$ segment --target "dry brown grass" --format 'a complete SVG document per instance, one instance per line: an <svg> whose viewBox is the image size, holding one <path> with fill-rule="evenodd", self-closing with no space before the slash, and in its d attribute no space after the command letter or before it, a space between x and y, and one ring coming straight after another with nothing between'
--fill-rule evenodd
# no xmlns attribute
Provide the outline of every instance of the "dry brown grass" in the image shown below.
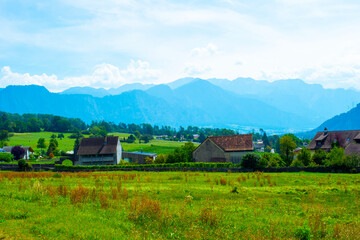
<svg viewBox="0 0 360 240"><path fill-rule="evenodd" d="M63 197L67 197L68 193L68 190L66 185L60 184L57 189L58 194Z"/></svg>
<svg viewBox="0 0 360 240"><path fill-rule="evenodd" d="M220 184L224 186L225 186L227 182L226 179L221 177L220 180Z"/></svg>
<svg viewBox="0 0 360 240"><path fill-rule="evenodd" d="M158 220L161 218L162 214L160 203L159 201L150 199L145 196L141 196L143 197L135 197L130 203L130 208L129 219L133 221L139 221L151 219L154 220Z"/></svg>
<svg viewBox="0 0 360 240"><path fill-rule="evenodd" d="M117 200L118 198L118 193L117 189L113 188L111 188L111 196L113 200Z"/></svg>
<svg viewBox="0 0 360 240"><path fill-rule="evenodd" d="M212 227L214 227L218 225L220 221L219 217L218 217L216 212L212 209L208 207L204 208L203 208L200 213L199 220L205 224L207 224Z"/></svg>
<svg viewBox="0 0 360 240"><path fill-rule="evenodd" d="M71 190L70 195L70 199L71 203L75 205L78 204L86 202L87 198L88 199L90 191L88 188L83 187L81 183L79 183L79 185L75 188Z"/></svg>
<svg viewBox="0 0 360 240"><path fill-rule="evenodd" d="M101 192L99 195L99 199L101 208L108 208L109 206L109 202L107 197L105 193Z"/></svg>

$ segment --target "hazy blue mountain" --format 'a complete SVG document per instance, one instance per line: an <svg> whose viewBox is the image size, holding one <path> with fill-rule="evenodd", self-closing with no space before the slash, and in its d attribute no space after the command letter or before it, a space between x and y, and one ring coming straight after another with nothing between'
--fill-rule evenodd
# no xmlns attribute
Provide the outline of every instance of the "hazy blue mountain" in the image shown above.
<svg viewBox="0 0 360 240"><path fill-rule="evenodd" d="M198 79L190 77L185 77L187 78L182 78L166 84L167 85L172 89L174 89L180 87L184 85L192 82L196 80L198 80Z"/></svg>
<svg viewBox="0 0 360 240"><path fill-rule="evenodd" d="M205 112L209 115L214 114L217 122L231 124L235 124L239 123L246 126L256 126L284 128L293 128L297 127L302 128L307 128L312 125L310 120L294 114L287 113L258 100L244 97L238 95L222 89L221 88L203 80L196 80L180 87L174 90L175 95L184 105L198 108Z"/></svg>
<svg viewBox="0 0 360 240"><path fill-rule="evenodd" d="M96 89L97 88L87 87L74 87L67 89L60 93L65 94L87 94L96 97L103 97L107 95L109 95L109 93L106 89L102 88Z"/></svg>
<svg viewBox="0 0 360 240"><path fill-rule="evenodd" d="M130 84L125 84L117 88L112 88L108 90L108 93L111 95L117 95L127 91L136 90L146 90L154 86L154 84L146 84L136 83L132 83Z"/></svg>
<svg viewBox="0 0 360 240"><path fill-rule="evenodd" d="M325 127L330 131L343 130L359 130L360 128L360 104L358 104L358 105L347 112L338 115L324 122L318 127L311 131L303 133L299 133L300 136L311 138L319 131L323 131Z"/></svg>
<svg viewBox="0 0 360 240"><path fill-rule="evenodd" d="M85 94L90 95L94 97L103 97L109 95L118 95L122 93L127 91L138 90L146 90L154 86L154 84L149 84L134 83L130 84L125 84L117 88L111 88L108 90L102 88L82 87L74 87L67 89L60 93L65 94Z"/></svg>
<svg viewBox="0 0 360 240"><path fill-rule="evenodd" d="M166 100L167 102L175 104L179 102L180 98L179 100L175 95L174 91L168 86L164 84L160 84L148 89L146 91L148 94L153 96L162 98Z"/></svg>
<svg viewBox="0 0 360 240"><path fill-rule="evenodd" d="M46 113L59 115L67 117L78 117L87 122L94 120L103 120L116 122L135 123L148 122L154 124L165 124L173 126L186 125L211 126L227 126L232 125L257 127L286 128L308 128L312 126L309 120L296 115L287 113L267 104L255 99L250 99L227 91L206 81L196 80L173 90L164 85L153 87L146 92L141 90L128 91L118 95L110 95L100 98L89 95L51 93L46 88L38 86L9 86L0 93L0 110L12 113Z"/></svg>
<svg viewBox="0 0 360 240"><path fill-rule="evenodd" d="M206 80L214 85L247 99L252 99L260 101L285 112L291 113L301 117L305 121L303 125L309 123L313 126L319 125L324 121L340 113L350 109L360 102L360 92L355 90L335 89L324 89L320 84L308 84L299 79L290 79L271 82L263 80L255 80L251 78L238 78L232 81L225 79L208 79ZM136 83L130 84L126 84L120 87L107 90L103 89L81 88L72 88L64 91L64 93L88 94L97 97L102 97L106 95L117 95L127 91L136 90L144 90L152 96L164 98L170 103L176 103L181 96L175 96L172 91L202 79L186 77L170 83L157 85ZM190 99L199 94L199 93L191 95ZM201 93L207 89L199 89ZM192 104L192 101L187 101L187 104Z"/></svg>
<svg viewBox="0 0 360 240"><path fill-rule="evenodd" d="M325 120L338 114L346 111L350 109L360 102L360 92L355 90L335 89L324 89L320 84L308 84L299 79L290 79L271 82L260 80L256 80L249 78L239 78L232 81L224 79L209 79L208 81L229 91L236 93L245 97L257 99L286 112L297 114L306 118L310 118L317 124L319 124Z"/></svg>

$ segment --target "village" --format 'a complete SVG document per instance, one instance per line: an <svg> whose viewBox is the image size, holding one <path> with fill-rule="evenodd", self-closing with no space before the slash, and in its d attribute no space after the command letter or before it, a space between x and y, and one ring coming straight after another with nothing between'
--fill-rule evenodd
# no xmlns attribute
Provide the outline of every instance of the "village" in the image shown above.
<svg viewBox="0 0 360 240"><path fill-rule="evenodd" d="M360 143L360 130L342 131L328 131L325 127L324 131L318 132L308 144L305 140L302 147L295 145L289 137L285 135L284 141L280 142L281 154L277 154L274 149L268 147L261 139L253 140L253 134L244 134L217 136L209 136L198 145L188 142L191 147L186 150L188 155L187 159L167 160L167 156L163 154L158 158L158 154L142 151L124 151L119 136L113 136L82 138L79 145L75 151L69 151L66 156L61 157L56 160L56 164L60 164L71 161L71 165L78 166L107 165L120 166L124 165L159 164L181 162L226 163L236 164L242 167L248 167L254 169L260 169L268 167L286 167L293 166L297 167L318 166L332 166L329 157L331 152L336 150L342 152L344 159L348 158L351 163L336 163L341 167L354 168L359 167ZM13 154L18 148L22 148L21 155L16 158L29 161L32 157L34 150L29 146L4 146L0 151L4 153ZM249 165L244 164L242 159L246 159L245 162L251 161L256 162ZM163 140L165 136L157 136L156 139ZM198 140L199 135L193 137Z"/></svg>

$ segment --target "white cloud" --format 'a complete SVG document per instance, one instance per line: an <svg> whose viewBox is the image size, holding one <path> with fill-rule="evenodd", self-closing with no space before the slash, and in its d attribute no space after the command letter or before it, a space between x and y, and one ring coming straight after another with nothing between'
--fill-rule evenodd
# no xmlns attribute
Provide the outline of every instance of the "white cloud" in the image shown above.
<svg viewBox="0 0 360 240"><path fill-rule="evenodd" d="M87 75L76 77L65 77L64 79L60 79L55 75L50 75L45 74L39 75L31 75L28 73L24 74L12 72L9 66L6 66L1 69L0 82L0 87L5 87L8 85L28 85L32 84L45 86L47 88L52 91L61 91L70 87L79 86L88 86L97 88L101 87L105 88L118 87L126 83L137 82L142 82L151 80L155 81L161 75L161 71L156 69L151 69L149 62L138 60L131 60L126 69L122 70L113 65L105 63L97 65L91 75Z"/></svg>
<svg viewBox="0 0 360 240"><path fill-rule="evenodd" d="M218 49L216 45L211 43L209 43L206 47L200 48L195 48L191 50L192 57L193 56L206 57L214 55L218 52Z"/></svg>
<svg viewBox="0 0 360 240"><path fill-rule="evenodd" d="M204 74L209 74L211 71L212 70L210 66L202 65L187 65L189 66L185 67L184 72L189 76L200 76Z"/></svg>
<svg viewBox="0 0 360 240"><path fill-rule="evenodd" d="M135 61L136 60L131 60L129 65L128 65L126 69L121 71L121 75L125 77L128 81L135 81L133 80L142 81L153 81L155 80L161 76L161 70L155 69L150 68L150 64L148 62L139 60Z"/></svg>
<svg viewBox="0 0 360 240"><path fill-rule="evenodd" d="M313 83L318 83L322 84L325 88L353 88L360 89L360 66L330 66L318 67L313 69L309 69L300 74L299 73L299 77L304 79L305 81Z"/></svg>

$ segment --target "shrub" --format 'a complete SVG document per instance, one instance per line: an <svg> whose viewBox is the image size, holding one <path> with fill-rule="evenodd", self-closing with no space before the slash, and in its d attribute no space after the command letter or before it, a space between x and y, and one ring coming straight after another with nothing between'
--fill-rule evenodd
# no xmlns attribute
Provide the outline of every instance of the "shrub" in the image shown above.
<svg viewBox="0 0 360 240"><path fill-rule="evenodd" d="M353 168L358 167L360 166L360 157L358 155L354 154L350 155L348 155L344 157L344 166L349 169Z"/></svg>
<svg viewBox="0 0 360 240"><path fill-rule="evenodd" d="M148 164L152 164L153 163L153 159L149 157L145 157L145 163Z"/></svg>
<svg viewBox="0 0 360 240"><path fill-rule="evenodd" d="M11 161L15 158L14 157L11 153L0 153L0 161L10 162Z"/></svg>
<svg viewBox="0 0 360 240"><path fill-rule="evenodd" d="M314 162L319 165L323 165L325 163L326 157L327 155L325 151L321 149L318 150L314 152L316 153L312 156L313 163Z"/></svg>
<svg viewBox="0 0 360 240"><path fill-rule="evenodd" d="M28 170L32 168L31 164L30 164L23 159L19 159L21 160L18 160L18 166L20 170L24 171Z"/></svg>
<svg viewBox="0 0 360 240"><path fill-rule="evenodd" d="M254 153L247 153L247 154L243 156L242 160L241 165L243 168L254 169L256 169L257 168L260 161L260 156L258 154Z"/></svg>
<svg viewBox="0 0 360 240"><path fill-rule="evenodd" d="M62 164L64 166L73 166L73 162L71 160L67 159L63 161Z"/></svg>
<svg viewBox="0 0 360 240"><path fill-rule="evenodd" d="M299 153L297 157L298 161L302 162L302 163L304 166L308 166L310 164L311 158L311 154L310 150L309 150L306 148L302 148Z"/></svg>
<svg viewBox="0 0 360 240"><path fill-rule="evenodd" d="M292 161L291 167L304 167L304 165L302 161L300 159L296 158L294 161L293 159L293 163Z"/></svg>
<svg viewBox="0 0 360 240"><path fill-rule="evenodd" d="M157 164L162 164L166 162L166 155L164 154L160 154L155 158L154 163Z"/></svg>
<svg viewBox="0 0 360 240"><path fill-rule="evenodd" d="M307 240L311 239L312 235L311 237L311 230L307 225L303 225L303 226L297 228L295 232L295 237L298 239L303 240Z"/></svg>
<svg viewBox="0 0 360 240"><path fill-rule="evenodd" d="M345 155L344 152L345 152L343 148L334 147L330 152L327 159L326 158L325 165L327 166L335 168L340 168L345 166L344 159L345 159Z"/></svg>

